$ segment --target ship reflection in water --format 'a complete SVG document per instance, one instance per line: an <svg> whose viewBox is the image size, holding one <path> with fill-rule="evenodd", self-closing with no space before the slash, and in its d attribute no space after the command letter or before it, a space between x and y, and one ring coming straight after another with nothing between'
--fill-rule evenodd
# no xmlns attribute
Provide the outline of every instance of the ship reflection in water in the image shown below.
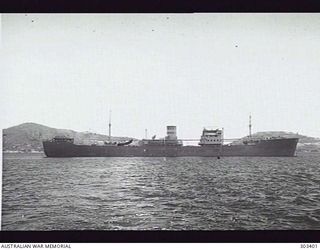
<svg viewBox="0 0 320 250"><path fill-rule="evenodd" d="M78 158L48 158L35 154L4 154L2 212L2 230L78 230L82 229L111 230L168 230L217 230L294 229L320 229L319 191L320 161L320 154L310 153L293 158L283 157L223 157L219 160L213 157L145 158L100 157Z"/></svg>

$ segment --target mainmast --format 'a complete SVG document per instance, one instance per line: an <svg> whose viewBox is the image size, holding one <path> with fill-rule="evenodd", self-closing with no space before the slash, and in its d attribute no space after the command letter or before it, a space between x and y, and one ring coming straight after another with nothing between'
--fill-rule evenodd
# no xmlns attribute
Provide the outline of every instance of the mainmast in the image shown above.
<svg viewBox="0 0 320 250"><path fill-rule="evenodd" d="M109 110L109 125L108 123L109 131L109 141L111 141L111 110Z"/></svg>
<svg viewBox="0 0 320 250"><path fill-rule="evenodd" d="M251 138L252 135L251 130L252 126L251 121L251 113L249 116L249 137Z"/></svg>

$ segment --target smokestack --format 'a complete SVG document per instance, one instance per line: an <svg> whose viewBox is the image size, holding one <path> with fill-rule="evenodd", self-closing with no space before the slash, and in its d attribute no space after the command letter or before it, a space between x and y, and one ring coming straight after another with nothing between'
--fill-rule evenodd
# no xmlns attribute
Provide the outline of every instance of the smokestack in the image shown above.
<svg viewBox="0 0 320 250"><path fill-rule="evenodd" d="M167 126L167 137L170 139L177 139L177 131L176 126Z"/></svg>

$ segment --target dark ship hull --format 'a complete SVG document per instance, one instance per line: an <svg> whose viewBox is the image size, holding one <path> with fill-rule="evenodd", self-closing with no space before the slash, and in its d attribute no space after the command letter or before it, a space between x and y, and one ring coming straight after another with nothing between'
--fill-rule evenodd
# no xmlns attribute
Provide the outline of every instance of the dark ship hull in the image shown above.
<svg viewBox="0 0 320 250"><path fill-rule="evenodd" d="M43 144L45 155L48 157L186 157L190 156L197 157L215 157L244 156L255 157L253 156L266 157L290 157L294 156L298 140L297 138L276 138L274 139L263 139L252 143L221 145L189 146L175 145L147 145L135 146L125 145L121 146L117 145L104 145L100 146L96 145L79 145L68 142L44 141Z"/></svg>

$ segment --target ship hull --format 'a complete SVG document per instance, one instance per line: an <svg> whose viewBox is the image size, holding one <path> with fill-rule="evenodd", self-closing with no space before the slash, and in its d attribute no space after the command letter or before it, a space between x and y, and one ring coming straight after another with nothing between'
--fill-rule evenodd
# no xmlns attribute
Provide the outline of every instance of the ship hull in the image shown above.
<svg viewBox="0 0 320 250"><path fill-rule="evenodd" d="M266 157L291 157L295 155L295 152L298 141L296 138L279 138L281 139L262 140L253 145L247 145L243 144L239 145L231 145L191 146L162 145L126 146L114 146L106 145L102 146L94 145L77 145L72 143L64 142L44 141L43 144L45 155L48 157L185 157L189 156L202 157L229 157L233 156Z"/></svg>

